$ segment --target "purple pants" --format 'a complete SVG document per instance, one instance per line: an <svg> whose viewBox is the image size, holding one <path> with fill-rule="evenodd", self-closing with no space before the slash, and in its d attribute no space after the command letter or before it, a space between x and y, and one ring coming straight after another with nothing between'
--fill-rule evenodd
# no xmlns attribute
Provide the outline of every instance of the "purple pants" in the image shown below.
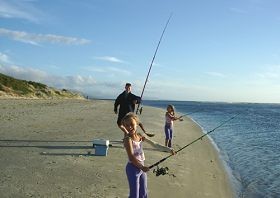
<svg viewBox="0 0 280 198"><path fill-rule="evenodd" d="M173 131L172 126L168 125L165 125L165 134L166 140L171 140L173 136Z"/></svg>
<svg viewBox="0 0 280 198"><path fill-rule="evenodd" d="M146 173L141 170L135 166L131 163L128 162L126 166L126 172L128 180L130 191L129 198L147 198L147 177Z"/></svg>

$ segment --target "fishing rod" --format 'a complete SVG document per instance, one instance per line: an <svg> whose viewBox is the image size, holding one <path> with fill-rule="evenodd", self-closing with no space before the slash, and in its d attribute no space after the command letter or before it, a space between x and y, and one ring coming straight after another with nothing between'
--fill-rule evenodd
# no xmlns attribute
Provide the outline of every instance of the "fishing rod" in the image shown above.
<svg viewBox="0 0 280 198"><path fill-rule="evenodd" d="M177 153L181 151L191 145L199 140L202 140L202 138L208 135L213 132L217 129L219 128L236 117L236 116L240 114L235 114L237 115L232 116L230 119L226 120L216 127L203 135L199 137L183 147L176 151L174 152ZM158 166L158 165L166 160L172 156L174 155L172 154L170 154L170 155L162 159L150 166L148 167L151 169L156 166ZM168 168L166 167L164 168L158 168L157 171L155 171L157 176L161 174L167 174Z"/></svg>
<svg viewBox="0 0 280 198"><path fill-rule="evenodd" d="M194 111L189 113L184 114L180 116L181 118L186 116L189 115L193 114L200 111L201 110L196 110L198 111Z"/></svg>
<svg viewBox="0 0 280 198"><path fill-rule="evenodd" d="M141 104L141 103L144 91L149 77L150 72L152 68L153 64L155 58L159 47L162 39L167 27L172 16L172 13L171 13L168 19L161 35L160 39L158 43L154 54L149 68L148 73L146 77L146 78L142 91L140 98L140 103L139 101L137 108L136 113L137 115ZM141 108L140 113L141 115L142 110Z"/></svg>

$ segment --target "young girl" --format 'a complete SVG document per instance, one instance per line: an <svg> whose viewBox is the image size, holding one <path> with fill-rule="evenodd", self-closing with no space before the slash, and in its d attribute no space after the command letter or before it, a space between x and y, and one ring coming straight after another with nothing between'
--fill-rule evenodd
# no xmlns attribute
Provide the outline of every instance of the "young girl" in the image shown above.
<svg viewBox="0 0 280 198"><path fill-rule="evenodd" d="M122 123L128 132L124 139L124 146L126 150L128 157L128 162L126 166L126 172L128 180L130 191L129 198L141 197L146 198L147 196L147 177L146 172L149 171L149 167L144 165L145 156L144 154L142 145L143 141L147 140L145 137L137 133L137 127L139 124L139 119L134 113L129 113L122 119ZM173 150L169 149L172 154L175 154ZM165 148L167 147L161 146Z"/></svg>
<svg viewBox="0 0 280 198"><path fill-rule="evenodd" d="M171 142L173 135L173 121L178 120L178 118L181 122L183 119L182 120L182 116L178 117L175 116L175 112L174 108L175 109L173 105L168 105L167 107L167 111L165 115L165 146L172 148L171 147Z"/></svg>
<svg viewBox="0 0 280 198"><path fill-rule="evenodd" d="M147 133L145 129L143 124L139 121L139 123L138 124L141 129L145 134L146 135L150 137L152 137L156 135L152 133ZM129 133L123 125L124 124L120 124L119 127L124 133L124 136L128 134L129 134ZM131 117L134 113L133 112L130 112L126 114L132 114Z"/></svg>

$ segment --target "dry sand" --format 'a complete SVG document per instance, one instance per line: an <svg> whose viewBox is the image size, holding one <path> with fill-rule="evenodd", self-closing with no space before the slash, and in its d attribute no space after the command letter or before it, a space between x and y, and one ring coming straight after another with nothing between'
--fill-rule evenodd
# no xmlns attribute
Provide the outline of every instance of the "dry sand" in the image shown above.
<svg viewBox="0 0 280 198"><path fill-rule="evenodd" d="M2 198L11 197L93 197L120 198L128 196L128 185L125 173L125 167L127 160L126 153L120 141L123 135L116 125L116 116L113 112L113 101L95 100L91 101L81 100L31 100L1 99L0 105L0 194ZM148 172L148 180L149 198L167 198L171 197L182 198L202 198L206 197L215 198L229 198L234 196L226 174L215 149L208 139L201 140L163 162L160 166L168 166L170 175L156 177L152 171ZM151 139L164 144L164 136L163 127L165 110L146 106L140 118L147 131L157 135ZM175 122L174 148L178 149L201 135L201 129L193 122L185 117L183 122ZM95 156L92 146L92 140L97 138L108 139L112 145L108 150L108 156ZM170 154L159 152L147 145L145 151L147 165L152 164Z"/></svg>

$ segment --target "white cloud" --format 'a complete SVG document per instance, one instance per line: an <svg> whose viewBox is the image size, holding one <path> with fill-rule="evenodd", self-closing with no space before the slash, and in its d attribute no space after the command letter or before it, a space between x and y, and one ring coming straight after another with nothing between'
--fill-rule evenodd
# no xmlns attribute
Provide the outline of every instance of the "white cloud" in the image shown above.
<svg viewBox="0 0 280 198"><path fill-rule="evenodd" d="M205 84L184 83L184 81L175 80L171 82L159 80L153 80L147 84L143 97L144 100L153 99L182 100L202 100L215 101L244 102L280 102L280 93L279 95L280 85L275 84L267 86L268 85L260 83L257 87L256 84L239 83L239 84L230 86L230 92L228 87L215 87L204 85ZM63 88L71 90L75 90L83 93L91 97L98 98L110 98L114 99L123 89L125 83L118 80L106 79L97 80L92 76L83 76L79 75L71 76L62 76L52 75L44 71L28 67L23 67L12 65L7 66L0 62L0 72L13 77L25 80L43 83L49 86L61 89ZM143 82L133 81L133 93L139 96L143 88ZM242 89L239 88L241 84Z"/></svg>
<svg viewBox="0 0 280 198"><path fill-rule="evenodd" d="M60 43L72 45L74 44L77 45L81 45L90 43L90 40L77 38L73 37L68 37L59 35L47 34L35 34L29 33L22 31L16 31L3 28L0 28L0 36L5 36L14 40L20 41L22 42L31 44L36 45L43 42L56 43Z"/></svg>
<svg viewBox="0 0 280 198"><path fill-rule="evenodd" d="M5 0L0 0L0 17L3 18L15 18L22 19L37 23L39 22L39 18L44 14L42 12L33 6L32 1L25 1Z"/></svg>
<svg viewBox="0 0 280 198"><path fill-rule="evenodd" d="M92 76L83 76L79 75L71 76L61 76L53 75L41 70L36 69L29 67L24 67L13 65L5 65L0 62L0 73L19 79L30 81L39 82L55 88L62 89L74 90L82 93L91 97L98 98L114 98L118 95L120 90L124 87L125 82L114 81L110 82L110 80L106 79L98 81Z"/></svg>
<svg viewBox="0 0 280 198"><path fill-rule="evenodd" d="M255 73L255 75L258 81L274 82L273 81L277 82L277 84L279 84L280 76L280 65L268 65L270 66L265 66L265 67L262 72L259 72Z"/></svg>
<svg viewBox="0 0 280 198"><path fill-rule="evenodd" d="M121 69L114 67L108 67L108 70L111 72L116 72L120 74L123 74L129 76L127 75L131 75L131 72L127 70Z"/></svg>
<svg viewBox="0 0 280 198"><path fill-rule="evenodd" d="M279 74L270 72L265 72L267 73L259 73L255 74L257 75L257 77L264 79L274 79L279 77Z"/></svg>
<svg viewBox="0 0 280 198"><path fill-rule="evenodd" d="M116 75L123 75L130 76L131 74L131 72L125 69L120 69L116 67L85 67L84 69L88 71L102 73L112 74L114 73Z"/></svg>
<svg viewBox="0 0 280 198"><path fill-rule="evenodd" d="M93 57L96 59L110 62L117 63L124 63L124 61L115 57L109 56L103 56L101 57Z"/></svg>
<svg viewBox="0 0 280 198"><path fill-rule="evenodd" d="M105 73L108 71L102 67L103 68L99 67L84 67L85 70L88 71L92 72Z"/></svg>
<svg viewBox="0 0 280 198"><path fill-rule="evenodd" d="M8 65L2 65L0 68L0 72L13 77L25 80L28 80L41 82L42 79L47 79L48 77L48 75L44 72L36 69L30 68L25 68L14 65L6 66Z"/></svg>
<svg viewBox="0 0 280 198"><path fill-rule="evenodd" d="M4 63L10 63L11 62L8 56L8 55L5 54L0 52L0 64L1 62Z"/></svg>
<svg viewBox="0 0 280 198"><path fill-rule="evenodd" d="M8 66L0 65L0 73L2 73L19 79L38 82L46 84L49 86L59 88L65 88L79 90L84 87L90 87L95 85L96 84L96 80L91 76L83 77L79 75L73 76L59 76L48 74L47 72L40 70L28 67L22 67L14 65Z"/></svg>

